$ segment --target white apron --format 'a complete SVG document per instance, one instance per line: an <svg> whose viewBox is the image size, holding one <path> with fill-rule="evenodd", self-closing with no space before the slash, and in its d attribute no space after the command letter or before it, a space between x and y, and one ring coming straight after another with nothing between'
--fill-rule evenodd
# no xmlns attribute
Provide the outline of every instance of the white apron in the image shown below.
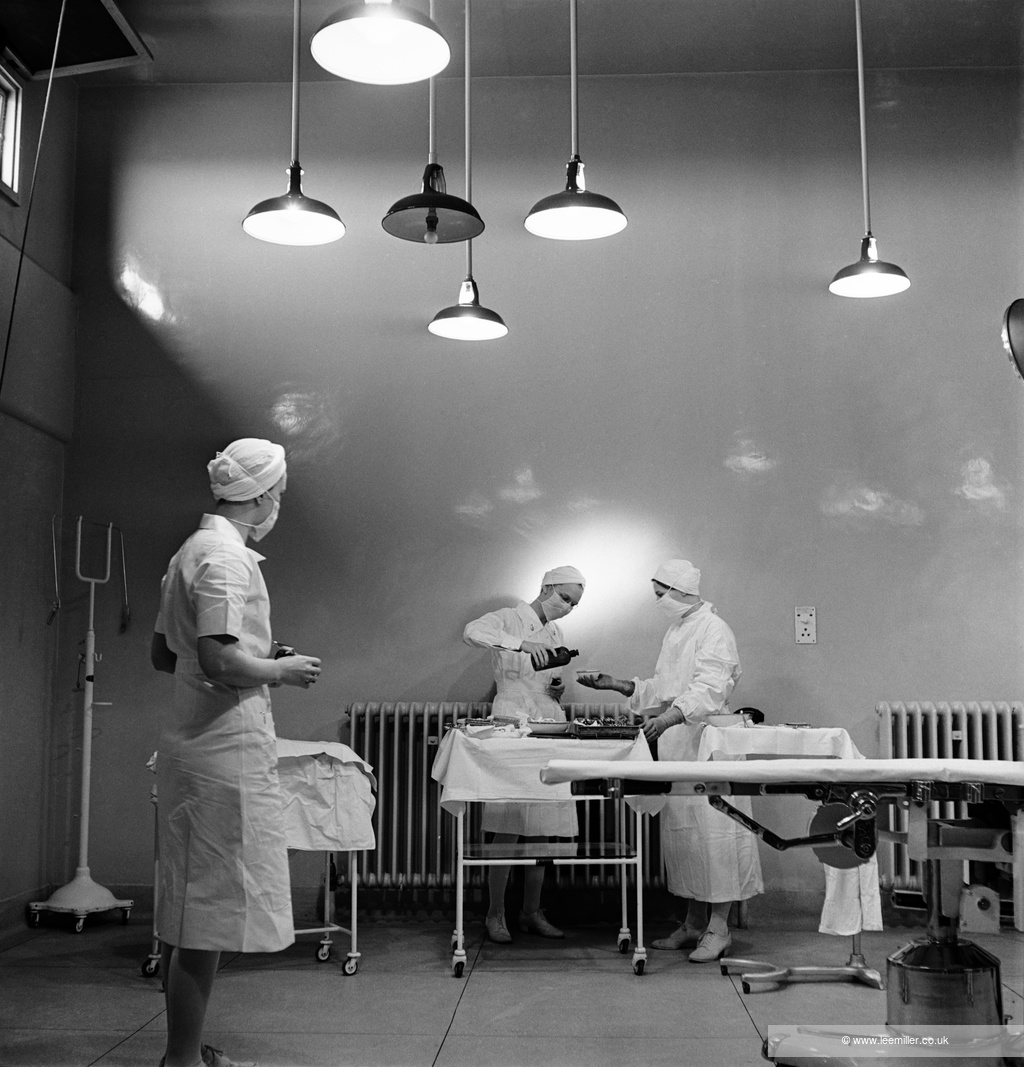
<svg viewBox="0 0 1024 1067"><path fill-rule="evenodd" d="M563 667L534 671L530 655L499 646L525 639L554 648L563 644L562 632L556 623L543 624L529 604L521 603L514 608L499 609L467 625L464 636L467 643L490 649L497 692L492 705L492 715L515 718L522 723L531 718L545 718L566 721L565 709L545 691L554 679L562 677ZM575 837L579 833L575 802L537 802L509 803L491 802L483 805L481 828L486 832L508 833L526 837Z"/></svg>
<svg viewBox="0 0 1024 1067"><path fill-rule="evenodd" d="M756 836L716 809L703 797L675 796L669 797L660 814L662 852L669 892L680 897L710 903L745 900L764 892ZM668 728L658 740L658 756L660 760L696 760L703 725L683 724ZM750 797L734 796L726 798L732 805L749 816L751 812Z"/></svg>
<svg viewBox="0 0 1024 1067"><path fill-rule="evenodd" d="M160 858L157 928L161 941L184 948L250 952L276 952L294 942L286 839L283 832L283 801L278 782L275 732L266 687L239 689L210 682L200 673L186 673L190 665L179 660L176 669L175 704L162 729L157 763Z"/></svg>
<svg viewBox="0 0 1024 1067"><path fill-rule="evenodd" d="M247 548L239 532L221 515L204 515L199 528L173 558L163 581L157 627L176 656L174 703L161 708L158 759L159 880L157 930L162 941L179 947L209 950L257 952L277 951L294 942L282 798L277 775L276 741L267 687L238 688L210 681L202 672L197 658L198 636L224 634L235 637L244 651L258 657L270 656L271 643L269 598L258 564L263 557Z"/></svg>

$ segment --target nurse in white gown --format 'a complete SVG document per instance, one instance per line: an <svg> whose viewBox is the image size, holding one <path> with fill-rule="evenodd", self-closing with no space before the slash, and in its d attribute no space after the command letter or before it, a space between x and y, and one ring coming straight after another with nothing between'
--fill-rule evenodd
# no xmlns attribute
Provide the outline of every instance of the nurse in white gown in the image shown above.
<svg viewBox="0 0 1024 1067"><path fill-rule="evenodd" d="M496 690L491 714L512 717L524 723L529 718L565 721L565 713L559 702L563 687L559 683L559 668L544 668L552 650L564 644L562 632L556 621L574 609L583 595L585 579L576 568L565 566L545 572L540 593L534 601L491 612L469 623L464 630L465 643L490 650ZM574 802L560 803L490 803L483 805L482 830L494 833L493 843L512 843L522 839L543 840L549 837L574 837L579 833ZM524 902L519 918L519 929L558 939L565 935L546 919L540 905L544 870L542 866L524 867ZM504 899L509 873L509 866L489 866L489 907L486 922L489 937L498 944L512 941L505 918Z"/></svg>
<svg viewBox="0 0 1024 1067"><path fill-rule="evenodd" d="M687 560L669 560L657 569L652 580L656 606L670 621L652 679L621 680L604 674L577 677L581 685L618 691L629 698L629 708L647 716L644 731L649 741L657 741L660 760L697 760L701 732L707 716L727 713L729 698L741 674L735 638L730 628L699 595L700 572ZM755 836L714 808L702 797L670 797L661 813L661 841L669 891L689 902L685 921L669 937L653 942L654 947L675 949L695 946L688 959L706 963L725 954L731 945L727 919L731 901L745 900L764 891ZM748 798L733 798L733 804L750 815ZM705 904L710 905L710 918L705 920Z"/></svg>
<svg viewBox="0 0 1024 1067"><path fill-rule="evenodd" d="M264 952L280 950L294 941L286 847L268 685L310 686L320 673L320 660L302 655L272 659L269 600L258 564L263 557L246 546L249 539L257 541L274 526L287 481L283 447L257 438L233 442L207 466L216 505L171 560L161 588L160 608L151 645L152 666L175 677L174 699L161 708L158 761L159 879L157 926L162 943L161 966L165 981L168 1043L161 1067L243 1067L201 1041L205 1014L221 951Z"/></svg>

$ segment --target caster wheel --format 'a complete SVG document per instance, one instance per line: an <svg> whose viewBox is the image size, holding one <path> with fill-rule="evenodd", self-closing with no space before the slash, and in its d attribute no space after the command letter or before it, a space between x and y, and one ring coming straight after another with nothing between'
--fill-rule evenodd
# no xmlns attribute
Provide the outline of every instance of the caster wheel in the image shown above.
<svg viewBox="0 0 1024 1067"><path fill-rule="evenodd" d="M122 925L127 925L129 921L131 913L131 908L122 909Z"/></svg>
<svg viewBox="0 0 1024 1067"><path fill-rule="evenodd" d="M38 910L27 908L26 911L26 923L31 928L39 928L41 921L41 914Z"/></svg>
<svg viewBox="0 0 1024 1067"><path fill-rule="evenodd" d="M618 941L618 951L623 954L628 953L630 946L630 940L625 938Z"/></svg>
<svg viewBox="0 0 1024 1067"><path fill-rule="evenodd" d="M643 975L645 967L645 960L641 959L632 964L635 975L639 976Z"/></svg>
<svg viewBox="0 0 1024 1067"><path fill-rule="evenodd" d="M152 977L158 974L160 969L160 958L147 958L142 965L142 974L146 977Z"/></svg>
<svg viewBox="0 0 1024 1067"><path fill-rule="evenodd" d="M325 944L319 944L315 952L316 959L320 962L327 962L331 956L331 945Z"/></svg>
<svg viewBox="0 0 1024 1067"><path fill-rule="evenodd" d="M460 961L453 964L453 975L457 978L462 978L464 971L464 961Z"/></svg>
<svg viewBox="0 0 1024 1067"><path fill-rule="evenodd" d="M749 994L751 989L750 984L746 982L742 982L742 990L744 994Z"/></svg>
<svg viewBox="0 0 1024 1067"><path fill-rule="evenodd" d="M343 971L345 975L351 976L356 974L358 969L358 961L353 958L348 958L343 966Z"/></svg>
<svg viewBox="0 0 1024 1067"><path fill-rule="evenodd" d="M728 976L729 972L728 967L724 965L720 965L720 973L724 976Z"/></svg>
<svg viewBox="0 0 1024 1067"><path fill-rule="evenodd" d="M76 934L82 932L84 928L85 922L85 916L80 916L82 917L77 917L74 926L74 931Z"/></svg>

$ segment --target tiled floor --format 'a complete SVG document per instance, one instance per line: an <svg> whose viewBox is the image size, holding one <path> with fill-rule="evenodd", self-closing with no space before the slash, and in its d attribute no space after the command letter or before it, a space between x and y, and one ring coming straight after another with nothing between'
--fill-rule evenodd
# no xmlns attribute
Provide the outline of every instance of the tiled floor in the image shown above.
<svg viewBox="0 0 1024 1067"><path fill-rule="evenodd" d="M358 974L348 977L342 971L349 938L342 934L328 963L314 960L315 935L307 935L281 955L226 956L216 983L207 1022L207 1041L237 1057L258 1060L262 1067L329 1065L364 1067L632 1067L756 1067L767 1027L780 1024L884 1024L887 994L850 981L803 982L786 986L756 985L744 996L738 975L723 976L718 965L690 965L684 952L650 952L645 974L634 976L630 955L617 952L615 926L572 929L563 943L522 934L508 947L485 942L480 922L468 927L468 961L462 979L452 977L449 925L411 922L360 925ZM156 1066L164 1049L164 1014L160 980L141 973L151 943L143 915L127 925L92 917L81 935L58 925L16 932L0 953L0 1067ZM851 941L796 929L735 930L734 955L786 964L846 964ZM971 938L1001 958L1004 1008L1016 1025L1024 1021L1024 936L1004 927L1002 933ZM886 956L925 931L905 927L862 936L868 964L885 974ZM648 940L666 932L661 927L645 931Z"/></svg>

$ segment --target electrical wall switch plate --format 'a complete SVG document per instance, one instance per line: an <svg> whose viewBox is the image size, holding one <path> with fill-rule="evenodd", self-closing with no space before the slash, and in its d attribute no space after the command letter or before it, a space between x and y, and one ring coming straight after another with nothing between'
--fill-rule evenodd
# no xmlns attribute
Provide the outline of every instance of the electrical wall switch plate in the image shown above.
<svg viewBox="0 0 1024 1067"><path fill-rule="evenodd" d="M795 610L795 639L797 644L816 644L816 609L812 606L797 606Z"/></svg>

